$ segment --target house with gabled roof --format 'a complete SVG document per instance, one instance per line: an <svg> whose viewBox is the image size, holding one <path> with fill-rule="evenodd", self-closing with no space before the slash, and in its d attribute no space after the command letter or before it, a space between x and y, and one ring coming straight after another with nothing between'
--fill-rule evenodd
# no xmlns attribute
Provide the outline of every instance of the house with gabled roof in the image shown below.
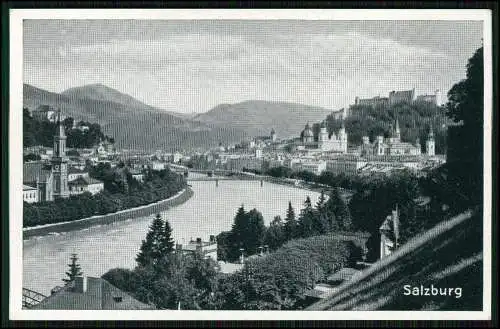
<svg viewBox="0 0 500 329"><path fill-rule="evenodd" d="M125 292L117 288L107 281L101 278L93 277L80 276L63 287L57 287L53 289L51 295L29 309L62 310L152 310L157 309L152 305L148 305L137 300Z"/></svg>

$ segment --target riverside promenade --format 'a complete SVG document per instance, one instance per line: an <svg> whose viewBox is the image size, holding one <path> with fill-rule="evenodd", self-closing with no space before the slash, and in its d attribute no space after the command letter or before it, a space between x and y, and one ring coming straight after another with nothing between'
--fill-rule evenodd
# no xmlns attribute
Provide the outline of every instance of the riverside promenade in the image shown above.
<svg viewBox="0 0 500 329"><path fill-rule="evenodd" d="M143 217L163 211L181 204L190 199L194 193L191 188L187 187L175 195L167 199L142 206L102 215L98 215L73 221L61 222L31 227L23 228L23 239L26 239L30 237L47 235L51 233L56 233L82 229L95 225L110 224L114 222L121 221L136 217Z"/></svg>

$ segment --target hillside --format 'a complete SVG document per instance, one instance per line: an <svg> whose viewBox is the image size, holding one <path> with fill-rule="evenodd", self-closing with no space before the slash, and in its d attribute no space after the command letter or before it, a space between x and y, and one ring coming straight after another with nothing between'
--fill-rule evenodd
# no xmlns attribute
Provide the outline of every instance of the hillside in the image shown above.
<svg viewBox="0 0 500 329"><path fill-rule="evenodd" d="M476 311L482 309L482 265L482 228L480 215L470 212L466 212L451 219L443 222L421 235L416 237L404 245L393 254L377 262L363 272L359 277L340 286L338 290L326 298L310 306L307 310L360 310L364 311L379 310L461 310ZM460 298L454 293L447 296L425 296L405 295L404 285L430 287L432 283L434 287L449 288L462 288Z"/></svg>
<svg viewBox="0 0 500 329"><path fill-rule="evenodd" d="M446 116L444 108L425 102L415 102L411 104L402 103L374 108L370 106L358 105L354 105L349 109L350 114L344 122L348 134L349 142L354 145L360 145L362 141L362 136L369 136L372 142L377 135L389 136L392 127L397 117L400 127L402 140L408 142L414 143L418 137L422 146L424 146L428 136L430 126L432 126L434 132L436 144L436 152L439 154L444 154L446 149L446 128L450 121ZM328 115L326 120L329 131L337 131L341 125L341 120L336 119L333 115Z"/></svg>
<svg viewBox="0 0 500 329"><path fill-rule="evenodd" d="M143 103L128 95L101 84L92 84L83 86L71 88L64 91L61 94L73 100L84 99L100 101L109 101L126 106L128 108L141 109L147 111L161 112L162 110L153 107Z"/></svg>
<svg viewBox="0 0 500 329"><path fill-rule="evenodd" d="M327 109L319 107L314 107L301 104L280 102L273 102L257 100L252 100L234 104L223 104L219 105L207 112L195 116L193 120L220 127L230 126L239 130L243 130L247 134L253 136L268 135L273 127L280 138L298 137L307 122L315 122L323 120L331 111Z"/></svg>
<svg viewBox="0 0 500 329"><path fill-rule="evenodd" d="M60 107L65 116L71 116L77 121L82 120L100 124L104 133L114 137L118 147L151 150L161 149L176 150L191 148L217 146L219 142L236 142L245 137L244 133L233 128L221 127L211 127L201 122L195 122L149 106L117 91L101 85L93 85L70 89L60 94L50 92L24 83L23 94L23 106L31 111L41 104L49 105L55 108Z"/></svg>
<svg viewBox="0 0 500 329"><path fill-rule="evenodd" d="M50 92L25 84L24 89L24 106L31 110L42 104L61 108L65 115L73 117L76 121L83 120L100 124L105 134L114 136L118 147L135 148L152 150L159 149L175 150L216 146L220 143L237 143L252 136L268 135L273 127L280 138L297 137L307 122L314 122L322 120L331 112L327 109L292 103L259 101L250 101L234 104L222 104L205 113L199 114L185 114L166 111L150 106L116 90L100 84L87 85L68 89L59 94Z"/></svg>

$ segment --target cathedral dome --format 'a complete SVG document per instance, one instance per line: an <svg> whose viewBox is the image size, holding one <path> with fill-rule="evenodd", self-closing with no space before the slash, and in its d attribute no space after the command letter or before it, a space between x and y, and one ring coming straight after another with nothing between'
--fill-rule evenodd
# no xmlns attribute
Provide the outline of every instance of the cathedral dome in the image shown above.
<svg viewBox="0 0 500 329"><path fill-rule="evenodd" d="M313 133L312 129L310 128L309 124L306 124L305 129L303 131L302 136L305 137L312 137L314 136Z"/></svg>

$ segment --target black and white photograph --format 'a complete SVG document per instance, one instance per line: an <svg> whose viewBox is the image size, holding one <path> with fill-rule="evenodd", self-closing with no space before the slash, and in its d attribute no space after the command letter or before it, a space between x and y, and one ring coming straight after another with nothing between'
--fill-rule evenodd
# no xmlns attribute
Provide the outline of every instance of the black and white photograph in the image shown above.
<svg viewBox="0 0 500 329"><path fill-rule="evenodd" d="M491 13L487 10L382 11L358 10L176 10L20 9L11 11L9 138L10 315L16 319L198 319L314 319L491 319L491 201L492 69Z"/></svg>

